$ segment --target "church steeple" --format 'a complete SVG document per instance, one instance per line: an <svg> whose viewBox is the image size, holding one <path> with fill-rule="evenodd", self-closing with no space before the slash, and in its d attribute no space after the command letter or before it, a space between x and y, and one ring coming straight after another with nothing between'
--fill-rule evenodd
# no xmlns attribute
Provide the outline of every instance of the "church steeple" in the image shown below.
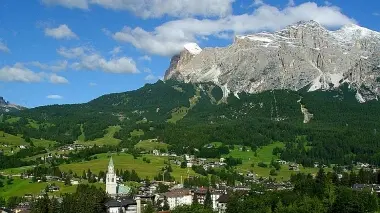
<svg viewBox="0 0 380 213"><path fill-rule="evenodd" d="M108 171L106 175L106 192L110 195L117 195L117 179L116 175L114 171L114 165L112 157L111 156L108 167Z"/></svg>
<svg viewBox="0 0 380 213"><path fill-rule="evenodd" d="M108 174L114 174L114 165L112 157L111 157L109 162L108 169Z"/></svg>

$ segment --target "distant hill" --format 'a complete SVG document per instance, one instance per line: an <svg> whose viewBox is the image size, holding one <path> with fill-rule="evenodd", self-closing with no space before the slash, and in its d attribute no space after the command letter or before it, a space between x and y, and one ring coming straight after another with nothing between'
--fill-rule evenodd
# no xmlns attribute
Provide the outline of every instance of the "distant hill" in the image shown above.
<svg viewBox="0 0 380 213"><path fill-rule="evenodd" d="M2 97L0 95L0 112L10 112L22 110L26 109L27 108L18 105L12 104L7 101Z"/></svg>

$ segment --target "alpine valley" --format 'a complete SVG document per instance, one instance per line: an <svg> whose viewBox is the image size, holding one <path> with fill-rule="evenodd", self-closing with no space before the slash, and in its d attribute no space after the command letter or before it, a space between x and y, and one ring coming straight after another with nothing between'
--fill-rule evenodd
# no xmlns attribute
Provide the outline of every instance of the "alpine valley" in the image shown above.
<svg viewBox="0 0 380 213"><path fill-rule="evenodd" d="M224 48L206 48L202 50L197 44L187 44L181 53L173 57L165 76L165 80L146 85L138 90L115 94L105 95L83 104L42 106L36 108L4 113L0 122L0 131L10 135L21 136L28 142L38 139L54 141L53 148L75 143L85 144L108 136L116 141L116 149L127 148L132 151L137 143L147 140L157 140L168 145L170 151L179 154L199 152L205 157L216 157L205 149L205 145L215 142L220 142L225 145L242 145L253 150L278 142L283 143L283 147L275 149L274 155L283 160L299 163L306 167L313 167L315 162L328 165L333 164L350 165L354 162L364 162L380 166L380 135L376 133L380 128L380 103L376 100L380 94L378 88L380 84L380 33L354 25L350 25L334 31L327 30L315 21L301 22L274 33L264 32L252 35L236 36L232 45ZM30 165L28 161L11 159L21 156L15 155L3 155L0 161L0 169ZM45 151L34 149L22 157L28 157ZM7 102L0 102L2 107L9 107ZM117 131L109 131L117 127Z"/></svg>

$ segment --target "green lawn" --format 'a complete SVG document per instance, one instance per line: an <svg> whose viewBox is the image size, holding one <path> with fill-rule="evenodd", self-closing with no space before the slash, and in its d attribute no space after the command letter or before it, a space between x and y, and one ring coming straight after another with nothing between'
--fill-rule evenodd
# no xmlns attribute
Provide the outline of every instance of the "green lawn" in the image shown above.
<svg viewBox="0 0 380 213"><path fill-rule="evenodd" d="M164 157L149 155L144 155L138 159L134 159L132 155L121 153L118 155L112 155L114 164L115 164L115 169L131 170L135 170L141 178L150 177L148 178L153 179L164 165L164 161L168 161L168 157ZM71 170L79 175L85 170L91 169L91 171L97 174L102 170L106 172L109 161L108 154L97 154L98 159L86 162L77 163L71 164L65 164L60 166L61 171L67 171ZM176 165L172 165L173 171L172 175L174 176L176 180L180 181L181 176L186 177L187 175L187 169L183 169ZM151 162L149 164L143 161L143 157L148 158ZM190 175L195 174L190 168Z"/></svg>
<svg viewBox="0 0 380 213"><path fill-rule="evenodd" d="M119 126L111 126L107 128L107 132L104 136L103 138L100 138L93 141L84 141L84 136L83 132L81 136L79 136L79 139L82 139L83 137L83 140L78 140L76 143L81 144L88 146L92 146L96 144L98 146L108 145L112 145L116 146L121 142L119 141L121 140L114 138L114 134L119 131L120 131L121 127Z"/></svg>
<svg viewBox="0 0 380 213"><path fill-rule="evenodd" d="M164 143L157 142L153 142L149 140L145 140L140 142L135 145L135 148L139 148L147 151L151 151L155 149L160 150L158 149L163 149L167 150L169 145Z"/></svg>

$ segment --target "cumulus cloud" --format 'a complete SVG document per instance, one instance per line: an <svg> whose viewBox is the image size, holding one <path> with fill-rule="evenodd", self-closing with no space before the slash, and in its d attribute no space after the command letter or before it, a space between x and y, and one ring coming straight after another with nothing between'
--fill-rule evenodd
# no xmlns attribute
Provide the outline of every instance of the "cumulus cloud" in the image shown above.
<svg viewBox="0 0 380 213"><path fill-rule="evenodd" d="M70 82L64 77L60 76L59 76L55 74L54 74L52 75L51 75L49 79L51 83L56 84L66 84Z"/></svg>
<svg viewBox="0 0 380 213"><path fill-rule="evenodd" d="M66 60L62 60L64 61L59 61L54 64L48 64L42 63L38 61L34 61L29 63L31 65L39 68L43 70L48 70L58 72L56 71L61 71L66 69L68 65L68 61Z"/></svg>
<svg viewBox="0 0 380 213"><path fill-rule="evenodd" d="M60 95L49 95L47 96L46 97L46 98L51 99L62 99L64 98Z"/></svg>
<svg viewBox="0 0 380 213"><path fill-rule="evenodd" d="M200 39L212 36L235 34L240 34L251 33L264 30L273 31L278 30L296 22L306 20L314 20L327 27L336 27L355 22L355 21L343 14L338 7L330 6L319 6L315 3L310 2L295 6L288 6L284 9L280 9L276 7L265 4L255 9L252 14L231 15L217 19L204 19L188 18L177 20L167 22L157 27L152 31L147 31L139 27L133 29L126 26L120 31L113 34L113 38L118 41L132 44L132 45L149 53L164 56L171 56L177 53L183 49L183 45L189 42L196 42Z"/></svg>
<svg viewBox="0 0 380 213"><path fill-rule="evenodd" d="M114 56L121 53L122 51L122 47L118 46L116 47L114 47L113 50L112 50L108 53Z"/></svg>
<svg viewBox="0 0 380 213"><path fill-rule="evenodd" d="M43 73L36 73L23 66L23 65L18 63L13 66L6 66L2 68L0 68L0 81L11 82L23 82L28 83L39 82L43 80Z"/></svg>
<svg viewBox="0 0 380 213"><path fill-rule="evenodd" d="M146 55L139 57L139 60L146 61L151 61L152 60L150 56Z"/></svg>
<svg viewBox="0 0 380 213"><path fill-rule="evenodd" d="M57 51L57 53L66 58L73 59L73 58L77 58L82 56L85 55L85 52L93 51L90 48L86 47L80 47L72 48L68 49L64 47L60 47Z"/></svg>
<svg viewBox="0 0 380 213"><path fill-rule="evenodd" d="M76 39L79 37L65 24L63 24L56 28L45 28L45 35L48 36L52 37L56 39Z"/></svg>
<svg viewBox="0 0 380 213"><path fill-rule="evenodd" d="M106 59L98 53L90 48L86 47L80 47L69 49L62 47L57 50L58 53L63 56L70 59L77 58L78 60L71 65L71 68L78 70L101 70L106 72L115 73L137 73L139 72L133 59L128 57L120 57L116 58Z"/></svg>
<svg viewBox="0 0 380 213"><path fill-rule="evenodd" d="M4 44L0 39L0 52L4 52L9 53L10 51L6 44Z"/></svg>
<svg viewBox="0 0 380 213"><path fill-rule="evenodd" d="M199 1L193 0L42 0L42 2L48 5L60 5L69 8L89 9L89 5L97 5L108 9L119 10L128 10L139 16L146 18L154 18L166 15L176 17L188 17L192 16L215 17L222 17L232 13L232 3L236 0L203 0Z"/></svg>

